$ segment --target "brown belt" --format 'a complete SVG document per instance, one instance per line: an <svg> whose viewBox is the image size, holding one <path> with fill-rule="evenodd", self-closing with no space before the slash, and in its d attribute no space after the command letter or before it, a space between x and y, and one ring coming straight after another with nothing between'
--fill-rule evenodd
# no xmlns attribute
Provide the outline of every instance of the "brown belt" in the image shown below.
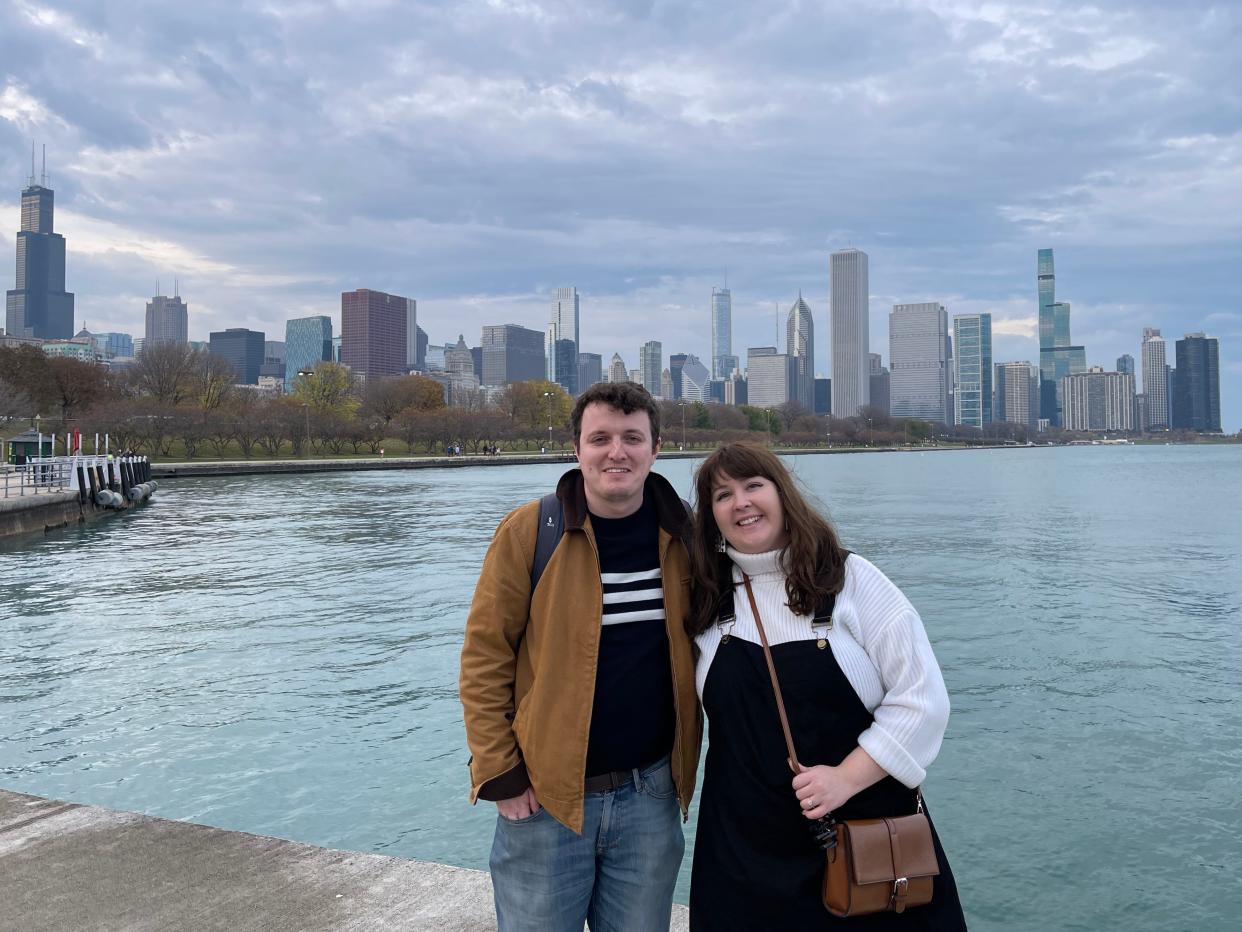
<svg viewBox="0 0 1242 932"><path fill-rule="evenodd" d="M584 793L597 793L617 790L633 783L637 785L637 778L652 765L650 763L634 769L610 772L587 777L584 781Z"/></svg>

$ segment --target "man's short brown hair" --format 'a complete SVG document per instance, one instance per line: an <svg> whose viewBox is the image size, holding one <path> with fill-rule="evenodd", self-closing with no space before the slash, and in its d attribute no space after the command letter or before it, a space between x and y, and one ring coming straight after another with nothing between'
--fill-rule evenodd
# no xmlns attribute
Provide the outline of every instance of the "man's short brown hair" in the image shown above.
<svg viewBox="0 0 1242 932"><path fill-rule="evenodd" d="M578 397L571 414L571 424L575 446L579 445L583 413L589 404L602 403L627 415L639 410L646 411L650 420L653 450L660 440L660 410L654 398L642 385L628 382L596 383Z"/></svg>

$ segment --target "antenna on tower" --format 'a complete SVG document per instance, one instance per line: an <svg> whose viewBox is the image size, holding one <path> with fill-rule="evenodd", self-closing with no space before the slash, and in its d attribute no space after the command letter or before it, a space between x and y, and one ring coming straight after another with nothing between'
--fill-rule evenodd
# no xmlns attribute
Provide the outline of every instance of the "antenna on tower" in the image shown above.
<svg viewBox="0 0 1242 932"><path fill-rule="evenodd" d="M32 139L31 160L31 172L29 178L29 186L34 186L35 182L35 143Z"/></svg>
<svg viewBox="0 0 1242 932"><path fill-rule="evenodd" d="M156 293L155 293L157 297L161 295L160 281L157 277L157 284Z"/></svg>
<svg viewBox="0 0 1242 932"><path fill-rule="evenodd" d="M43 144L42 149L42 167L40 185L46 187L46 144Z"/></svg>
<svg viewBox="0 0 1242 932"><path fill-rule="evenodd" d="M179 281L175 276L174 281L174 297L179 297Z"/></svg>

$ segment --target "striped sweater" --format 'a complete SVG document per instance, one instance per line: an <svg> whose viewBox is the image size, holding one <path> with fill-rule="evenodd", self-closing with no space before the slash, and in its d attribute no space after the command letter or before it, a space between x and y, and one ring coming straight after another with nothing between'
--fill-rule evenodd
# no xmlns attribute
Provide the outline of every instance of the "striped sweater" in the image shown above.
<svg viewBox="0 0 1242 932"><path fill-rule="evenodd" d="M838 664L875 722L858 736L858 744L887 772L909 787L919 786L940 748L950 709L943 677L917 611L895 585L872 563L853 553L847 559L844 589L836 597L832 628L813 630L810 616L797 616L789 609L779 551L746 555L729 548L736 582L741 582L741 571L748 572L770 644L826 637ZM700 696L723 632L718 624L695 637L701 653L695 675ZM728 634L758 644L759 638L744 588L739 586L734 597L736 620Z"/></svg>

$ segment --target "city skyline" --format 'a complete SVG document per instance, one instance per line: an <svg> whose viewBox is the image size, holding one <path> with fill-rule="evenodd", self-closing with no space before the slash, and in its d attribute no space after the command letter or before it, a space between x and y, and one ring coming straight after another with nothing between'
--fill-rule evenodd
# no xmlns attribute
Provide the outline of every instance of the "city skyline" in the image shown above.
<svg viewBox="0 0 1242 932"><path fill-rule="evenodd" d="M439 343L507 321L543 331L551 289L571 280L583 295L582 350L635 363L634 334L710 361L709 291L729 279L734 356L772 342L772 304L787 307L800 290L815 311L817 371L830 375L827 255L853 245L871 257L870 345L887 346L887 309L898 303L940 302L952 314L992 314L995 360L1038 360L1038 309L1029 278L1035 249L1054 248L1086 364L1109 367L1120 354L1138 355L1142 327L1161 328L1169 341L1200 331L1220 339L1221 407L1226 431L1242 427L1242 313L1235 271L1242 221L1218 206L1239 200L1236 109L1222 91L1236 74L1232 9L1149 8L1141 18L1122 5L969 8L927 2L875 10L839 5L726 8L727 34L667 9L604 3L596 14L535 5L492 4L467 21L429 4L396 15L381 3L342 16L310 6L278 3L226 13L149 9L139 29L102 11L62 9L46 16L24 4L0 9L0 191L11 198L28 174L30 141L46 142L58 229L68 240L68 290L78 294L73 329L140 334L139 314L154 279L180 276L194 341L235 325L278 334L285 320L327 314L339 333L338 294L361 287L417 298L420 325ZM371 64L362 84L331 77L361 57ZM0 255L13 256L16 209L0 227ZM806 151L831 153L817 170L805 164ZM828 56L789 55L810 41ZM1038 125L1042 145L1029 146L1029 127ZM188 49L172 67L168 48Z"/></svg>

